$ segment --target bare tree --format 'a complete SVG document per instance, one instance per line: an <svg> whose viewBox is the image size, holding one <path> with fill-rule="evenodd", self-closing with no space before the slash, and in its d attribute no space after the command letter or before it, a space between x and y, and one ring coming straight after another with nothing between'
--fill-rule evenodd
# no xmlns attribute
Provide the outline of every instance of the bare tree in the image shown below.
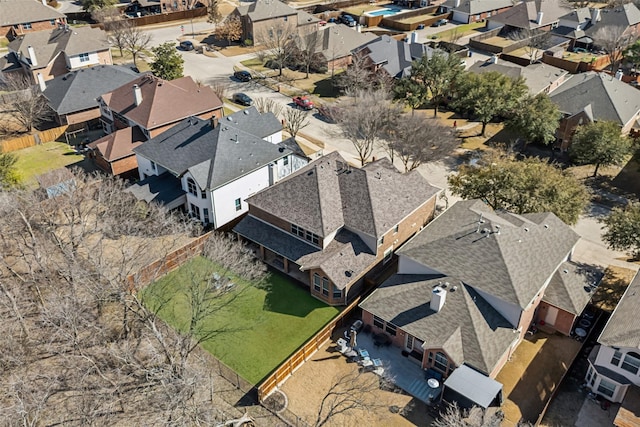
<svg viewBox="0 0 640 427"><path fill-rule="evenodd" d="M257 36L256 41L262 44L269 52L272 59L278 67L279 71L279 76L282 76L282 70L286 63L293 53L291 46L294 37L297 33L295 25L289 20L287 21L279 21L274 25L261 31Z"/></svg>
<svg viewBox="0 0 640 427"><path fill-rule="evenodd" d="M340 113L336 118L339 130L339 135L351 141L358 154L359 160L363 166L371 156L376 145L386 130L390 127L392 122L397 119L400 114L400 107L392 102L387 91L383 90L361 90L354 90L354 97L357 101L340 109Z"/></svg>
<svg viewBox="0 0 640 427"><path fill-rule="evenodd" d="M309 111L303 110L296 108L287 108L284 110L283 121L284 128L294 139L299 131L310 124L308 120Z"/></svg>
<svg viewBox="0 0 640 427"><path fill-rule="evenodd" d="M523 29L512 32L509 36L510 39L517 42L522 41L526 41L524 48L529 58L529 63L531 64L538 60L540 51L544 48L549 39L550 35L549 32L529 29Z"/></svg>
<svg viewBox="0 0 640 427"><path fill-rule="evenodd" d="M209 86L218 97L219 99L223 101L227 96L229 88L227 84L219 81L218 81L211 83Z"/></svg>
<svg viewBox="0 0 640 427"><path fill-rule="evenodd" d="M306 73L306 78L309 78L310 69L313 64L318 61L318 51L321 46L320 31L313 31L311 33L296 37L296 43L298 54L297 56Z"/></svg>
<svg viewBox="0 0 640 427"><path fill-rule="evenodd" d="M242 36L242 25L239 17L233 15L229 15L226 20L223 21L221 25L217 25L214 33L217 38L226 40L230 47L232 41L238 41Z"/></svg>
<svg viewBox="0 0 640 427"><path fill-rule="evenodd" d="M372 87L377 78L375 73L369 65L367 57L356 53L352 54L352 62L343 73L339 75L337 85L345 91L357 92L357 91Z"/></svg>
<svg viewBox="0 0 640 427"><path fill-rule="evenodd" d="M447 406L445 410L438 419L434 421L432 425L436 427L500 427L502 420L499 412L491 413L481 408L475 406L469 410L465 410L458 407L456 403Z"/></svg>
<svg viewBox="0 0 640 427"><path fill-rule="evenodd" d="M38 85L32 85L27 77L21 75L15 76L7 77L5 87L10 94L11 100L8 105L8 109L11 114L11 119L15 122L26 132L31 132L35 126L48 120L52 117L53 113L48 104L47 100L41 92Z"/></svg>
<svg viewBox="0 0 640 427"><path fill-rule="evenodd" d="M127 48L127 36L133 26L132 21L125 16L120 15L108 21L106 26L109 30L109 39L114 46L118 47L121 58L123 55L123 50Z"/></svg>
<svg viewBox="0 0 640 427"><path fill-rule="evenodd" d="M609 58L611 69L611 71L615 73L622 58L622 51L634 42L637 38L637 34L634 32L629 32L626 27L622 26L611 25L600 28L596 31L593 36L596 45L605 50Z"/></svg>
<svg viewBox="0 0 640 427"><path fill-rule="evenodd" d="M314 427L321 427L330 422L334 422L340 418L344 424L344 419L351 417L357 418L360 413L365 412L376 412L384 408L383 404L375 399L373 392L379 389L380 385L380 380L375 374L355 371L334 378L329 390L324 395L319 406L314 423Z"/></svg>
<svg viewBox="0 0 640 427"><path fill-rule="evenodd" d="M217 26L217 25L222 19L222 15L219 8L221 1L219 0L207 0L207 22L212 23Z"/></svg>
<svg viewBox="0 0 640 427"><path fill-rule="evenodd" d="M426 119L420 116L410 115L403 115L391 124L385 133L385 139L381 141L381 146L389 155L392 161L396 155L401 161L406 172L412 171L425 162L439 160L451 155L460 142L448 127L443 126L435 119Z"/></svg>
<svg viewBox="0 0 640 427"><path fill-rule="evenodd" d="M271 98L261 97L257 97L259 98L254 98L254 105L259 112L263 114L269 112L273 113L277 118L282 117L284 112L284 107L280 104L275 101Z"/></svg>
<svg viewBox="0 0 640 427"><path fill-rule="evenodd" d="M128 28L124 29L125 49L131 53L133 60L134 64L137 68L137 58L139 54L149 47L152 38L151 34L145 32L140 28L129 25Z"/></svg>

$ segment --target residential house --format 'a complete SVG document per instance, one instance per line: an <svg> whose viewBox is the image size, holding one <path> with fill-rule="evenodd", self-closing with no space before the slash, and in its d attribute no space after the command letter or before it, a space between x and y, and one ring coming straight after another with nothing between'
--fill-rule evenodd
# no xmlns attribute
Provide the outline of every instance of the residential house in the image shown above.
<svg viewBox="0 0 640 427"><path fill-rule="evenodd" d="M139 74L126 67L111 65L101 65L92 67L75 70L50 80L41 82L41 89L55 115L56 121L61 125L70 125L97 122L101 115L99 105L97 100L102 94L107 93L138 78Z"/></svg>
<svg viewBox="0 0 640 427"><path fill-rule="evenodd" d="M551 30L559 25L560 18L564 16L572 10L571 6L561 0L527 0L516 4L512 7L487 19L487 28L490 30L500 27L504 27L509 31Z"/></svg>
<svg viewBox="0 0 640 427"><path fill-rule="evenodd" d="M297 47L301 50L313 49L316 53L322 57L322 61L327 67L327 69L332 71L346 67L352 63L352 51L353 51L377 38L373 33L364 33L355 31L344 24L337 24L332 26L324 27L314 32L299 36L296 40Z"/></svg>
<svg viewBox="0 0 640 427"><path fill-rule="evenodd" d="M201 85L188 76L167 82L150 74L143 74L123 85L97 98L101 113L100 119L104 130L108 135L92 143L96 164L107 172L121 174L135 171L137 167L136 158L132 150L141 142L156 137L186 118L193 116L206 120L211 119L220 119L223 115L223 103L209 86ZM141 132L144 138L139 138Z"/></svg>
<svg viewBox="0 0 640 427"><path fill-rule="evenodd" d="M628 36L631 41L640 34L640 11L634 3L631 2L611 9L602 9L594 11L594 18L585 29L586 35L594 39L597 45L598 31L603 28L618 28L621 33ZM615 35L617 30L613 30Z"/></svg>
<svg viewBox="0 0 640 427"><path fill-rule="evenodd" d="M402 175L386 158L367 164L361 169L350 166L336 151L316 160L281 182L248 198L249 214L235 226L234 231L242 238L257 245L259 258L290 275L309 287L311 295L333 305L346 305L363 291L365 277L391 260L395 250L433 218L438 188L431 186L416 170Z"/></svg>
<svg viewBox="0 0 640 427"><path fill-rule="evenodd" d="M452 20L456 22L465 23L470 23L482 21L508 9L515 4L510 0L447 0L440 5L442 13L452 12Z"/></svg>
<svg viewBox="0 0 640 427"><path fill-rule="evenodd" d="M404 41L398 40L386 35L383 35L355 50L353 54L359 56L363 61L365 66L376 72L381 72L392 78L401 78L410 75L412 62L421 58L426 55L430 57L436 52L440 52L445 55L449 55L446 52L436 49L430 47L420 43L408 43Z"/></svg>
<svg viewBox="0 0 640 427"><path fill-rule="evenodd" d="M0 36L12 40L17 36L34 31L40 31L49 30L58 26L66 24L66 16L55 9L47 5L45 1L25 0L0 1Z"/></svg>
<svg viewBox="0 0 640 427"><path fill-rule="evenodd" d="M534 322L545 321L547 327L569 335L577 315L581 313L591 296L591 286L585 291L591 276L571 263L570 256L580 237L552 213L516 214L493 210L480 200L459 201L444 212L398 250L398 271L361 303L363 322L371 327L374 334L386 334L392 343L425 369L434 370L446 378L459 367L467 366L489 378L495 378Z"/></svg>
<svg viewBox="0 0 640 427"><path fill-rule="evenodd" d="M477 61L467 71L479 74L490 72L498 72L507 76L515 80L520 77L523 77L531 95L536 95L540 93L551 93L563 83L569 74L568 72L559 68L543 63L537 63L531 64L525 67L512 63L498 60L497 56L485 62Z"/></svg>
<svg viewBox="0 0 640 427"><path fill-rule="evenodd" d="M287 33L303 35L317 30L320 19L302 10L297 10L286 4L277 0L257 0L248 5L238 7L234 10L233 15L238 16L242 24L242 40L252 40L254 45L262 44L264 40L273 37L277 33Z"/></svg>
<svg viewBox="0 0 640 427"><path fill-rule="evenodd" d="M636 130L640 130L640 99L635 90L613 76L603 73L587 72L581 74L573 75L562 85L551 94L551 100L557 104L563 115L557 136L561 149L567 149L577 126L596 121L613 121L619 125L623 134Z"/></svg>
<svg viewBox="0 0 640 427"><path fill-rule="evenodd" d="M638 398L638 387L640 387L640 336L638 332L640 325L640 318L638 314L640 307L640 275L636 275L634 279L628 287L598 338L599 345L595 346L588 357L589 366L586 375L586 384L593 392L612 402L622 402L624 406L632 404L631 400ZM637 423L639 417L637 411L635 417ZM624 425L635 425L633 424L620 424Z"/></svg>
<svg viewBox="0 0 640 427"><path fill-rule="evenodd" d="M8 46L9 53L19 62L24 72L33 83L41 83L67 73L71 71L96 65L112 65L112 58L106 32L98 28L92 28L88 26L71 28L65 25L61 25L51 30L26 33L14 39Z"/></svg>
<svg viewBox="0 0 640 427"><path fill-rule="evenodd" d="M205 120L195 117L186 118L174 126L133 149L136 155L140 181L129 189L140 200L163 202L168 208L182 207L194 218L217 229L233 221L247 212L246 198L255 193L272 185L306 164L307 159L298 155L290 147L294 141L282 141L282 123L271 113L260 114L253 106L219 120Z"/></svg>
<svg viewBox="0 0 640 427"><path fill-rule="evenodd" d="M571 49L576 48L591 49L594 40L587 36L584 30L593 23L598 21L600 14L600 9L590 9L586 7L573 10L565 15L561 16L557 27L551 30L553 34L561 36L571 40L569 47Z"/></svg>

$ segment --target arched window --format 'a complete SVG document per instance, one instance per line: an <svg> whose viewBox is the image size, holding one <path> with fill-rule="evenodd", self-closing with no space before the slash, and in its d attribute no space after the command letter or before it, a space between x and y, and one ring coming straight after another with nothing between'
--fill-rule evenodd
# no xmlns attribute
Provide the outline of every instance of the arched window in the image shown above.
<svg viewBox="0 0 640 427"><path fill-rule="evenodd" d="M198 196L197 187L195 181L191 178L187 178L187 182L188 192L196 196Z"/></svg>

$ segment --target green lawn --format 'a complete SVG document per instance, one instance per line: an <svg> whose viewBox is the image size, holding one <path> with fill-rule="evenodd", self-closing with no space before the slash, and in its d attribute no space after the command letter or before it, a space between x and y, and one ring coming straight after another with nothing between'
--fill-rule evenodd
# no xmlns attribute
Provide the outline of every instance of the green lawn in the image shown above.
<svg viewBox="0 0 640 427"><path fill-rule="evenodd" d="M222 300L228 302L205 321L210 329L230 329L203 343L203 347L251 383L257 384L295 351L299 347L338 314L339 309L329 306L310 296L309 292L294 284L284 275L271 273L266 286L257 287L236 278L233 279L236 284L233 299ZM187 319L189 310L186 297L182 290L194 272L210 277L217 268L213 263L202 257L197 257L148 287L143 294L150 306L160 298L171 296L171 302L159 314L165 321L176 328L181 328Z"/></svg>
<svg viewBox="0 0 640 427"><path fill-rule="evenodd" d="M473 22L475 23L463 24L459 25L452 29L447 30L434 34L435 38L437 38L445 41L449 41L454 34L455 34L461 37L469 34L473 32L477 29L484 27L486 24L482 22Z"/></svg>
<svg viewBox="0 0 640 427"><path fill-rule="evenodd" d="M83 160L83 156L78 154L65 143L55 141L22 149L14 152L19 157L16 166L20 174L24 184L30 187L37 186L36 177L49 171L70 165Z"/></svg>

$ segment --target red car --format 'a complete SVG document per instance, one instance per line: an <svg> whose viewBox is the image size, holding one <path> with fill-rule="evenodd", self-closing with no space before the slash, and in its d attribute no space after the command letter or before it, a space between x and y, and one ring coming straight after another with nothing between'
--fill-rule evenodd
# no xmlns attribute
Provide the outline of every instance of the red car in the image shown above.
<svg viewBox="0 0 640 427"><path fill-rule="evenodd" d="M312 101L305 96L297 96L292 99L295 105L301 108L306 110L310 110L314 108L314 105Z"/></svg>

